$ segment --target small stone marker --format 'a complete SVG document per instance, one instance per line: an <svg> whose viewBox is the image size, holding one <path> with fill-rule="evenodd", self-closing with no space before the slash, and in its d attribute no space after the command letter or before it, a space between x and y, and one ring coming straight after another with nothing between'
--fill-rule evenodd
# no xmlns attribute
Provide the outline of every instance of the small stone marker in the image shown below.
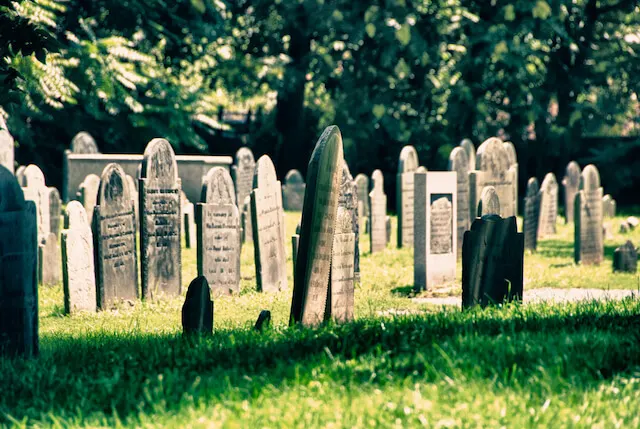
<svg viewBox="0 0 640 429"><path fill-rule="evenodd" d="M11 134L10 134L4 118L0 114L0 165L6 168L13 174L14 172L14 157L15 147L14 140Z"/></svg>
<svg viewBox="0 0 640 429"><path fill-rule="evenodd" d="M575 201L575 236L574 240L575 250L574 258L576 263L580 263L584 265L597 265L603 260L604 254L604 247L602 205L603 190L600 184L600 178L598 170L594 165L590 164L582 171L580 183L580 190L576 196Z"/></svg>
<svg viewBox="0 0 640 429"><path fill-rule="evenodd" d="M565 175L562 181L564 192L565 216L565 222L566 224L574 222L574 216L575 198L579 190L581 171L580 166L575 161L571 161L566 168Z"/></svg>
<svg viewBox="0 0 640 429"><path fill-rule="evenodd" d="M77 201L72 201L67 205L65 217L65 228L62 232L61 238L63 283L64 291L65 314L73 314L80 311L95 312L97 307L94 258L93 238L87 215L81 203Z"/></svg>
<svg viewBox="0 0 640 429"><path fill-rule="evenodd" d="M637 273L637 268L638 254L637 250L631 241L627 241L625 244L615 249L613 260L613 272L620 272Z"/></svg>
<svg viewBox="0 0 640 429"><path fill-rule="evenodd" d="M43 243L47 238L50 231L51 222L50 221L49 194L49 190L46 185L44 175L40 168L32 164L25 168L24 173L24 180L25 186L23 189L25 199L34 202L36 206L38 229L38 237L39 243Z"/></svg>
<svg viewBox="0 0 640 429"><path fill-rule="evenodd" d="M139 182L140 196L140 239L142 295L144 299L151 299L161 295L179 295L181 291L181 209L180 198L181 186L174 151L166 139L153 139L145 148Z"/></svg>
<svg viewBox="0 0 640 429"><path fill-rule="evenodd" d="M461 258L463 236L465 231L467 231L470 227L469 194L469 161L467 153L462 147L455 147L452 151L449 158L449 171L455 172L457 177L457 242L457 258Z"/></svg>
<svg viewBox="0 0 640 429"><path fill-rule="evenodd" d="M58 191L55 187L48 187L49 195L49 199L50 221L50 231L58 238L60 234L61 220L61 209L62 205L60 195Z"/></svg>
<svg viewBox="0 0 640 429"><path fill-rule="evenodd" d="M483 307L493 304L501 304L505 302L522 299L523 291L523 263L524 241L523 234L517 232L516 217L504 219L496 215L488 215L474 221L470 230L465 233L463 248L462 267L462 308L466 309L478 305Z"/></svg>
<svg viewBox="0 0 640 429"><path fill-rule="evenodd" d="M197 204L196 212L197 236L197 259L198 275L206 277L214 296L239 292L240 272L240 252L241 248L240 229L240 217L235 201L235 193L234 184L228 171L222 167L213 167L207 175L203 187L202 203Z"/></svg>
<svg viewBox="0 0 640 429"><path fill-rule="evenodd" d="M182 308L182 322L184 335L211 335L213 332L214 303L211 298L210 289L205 276L199 276L191 282L188 288L185 301Z"/></svg>
<svg viewBox="0 0 640 429"><path fill-rule="evenodd" d="M524 205L524 220L523 224L524 236L524 248L531 251L535 251L537 248L538 226L540 211L540 193L538 181L534 176L528 181Z"/></svg>
<svg viewBox="0 0 640 429"><path fill-rule="evenodd" d="M361 219L367 218L370 214L369 197L369 179L366 175L362 174L358 174L355 179L357 190L359 209L359 215Z"/></svg>
<svg viewBox="0 0 640 429"><path fill-rule="evenodd" d="M75 135L71 143L71 152L79 154L95 154L100 153L94 138L87 132L82 131Z"/></svg>
<svg viewBox="0 0 640 429"><path fill-rule="evenodd" d="M603 197L602 203L603 201L603 217L608 219L613 218L616 216L616 201L611 197L612 196L608 194Z"/></svg>
<svg viewBox="0 0 640 429"><path fill-rule="evenodd" d="M386 248L387 240L386 210L387 204L387 197L384 191L384 179L381 170L375 170L372 175L373 189L369 194L370 208L369 224L370 246L370 253L382 251Z"/></svg>
<svg viewBox="0 0 640 429"><path fill-rule="evenodd" d="M304 200L305 188L305 183L302 174L297 170L290 170L285 177L285 181L282 187L283 195L283 204L284 210L291 211L301 211Z"/></svg>
<svg viewBox="0 0 640 429"><path fill-rule="evenodd" d="M46 286L51 286L59 284L61 281L62 273L60 253L60 249L57 237L53 233L49 233L44 242L39 247L39 283Z"/></svg>
<svg viewBox="0 0 640 429"><path fill-rule="evenodd" d="M242 233L243 239L243 243L252 243L253 241L252 221L251 212L251 200L250 196L247 196L244 201L242 208L241 217Z"/></svg>
<svg viewBox="0 0 640 429"><path fill-rule="evenodd" d="M38 354L39 349L38 332L37 256L37 227L35 202L25 200L21 188L13 174L5 166L0 166L0 338L0 355L30 357Z"/></svg>
<svg viewBox="0 0 640 429"><path fill-rule="evenodd" d="M249 196L252 190L256 163L252 151L246 147L242 147L236 152L235 159L235 163L231 169L231 173L235 187L235 192L237 200L233 202L239 205L245 201L245 198Z"/></svg>
<svg viewBox="0 0 640 429"><path fill-rule="evenodd" d="M126 181L125 174L119 164L111 163L106 166L102 173L98 195L98 199L93 218L93 228L98 308L104 310L119 299L134 300L138 299L138 281L135 215L129 187Z"/></svg>
<svg viewBox="0 0 640 429"><path fill-rule="evenodd" d="M540 211L538 227L538 237L541 238L556 234L556 225L558 210L558 184L555 175L552 173L548 173L543 180L540 190Z"/></svg>
<svg viewBox="0 0 640 429"><path fill-rule="evenodd" d="M100 177L94 174L90 174L85 177L84 181L80 184L78 192L78 199L83 205L90 221L91 221L98 198L98 192L100 185Z"/></svg>
<svg viewBox="0 0 640 429"><path fill-rule="evenodd" d="M470 139L466 138L460 142L459 146L466 152L467 158L469 162L468 166L469 172L475 170L476 166L476 152L475 147L473 143Z"/></svg>
<svg viewBox="0 0 640 429"><path fill-rule="evenodd" d="M271 326L271 312L267 310L262 310L260 313L258 318L254 326L254 330L259 331L263 331Z"/></svg>
<svg viewBox="0 0 640 429"><path fill-rule="evenodd" d="M348 322L354 320L354 302L355 280L354 262L355 242L355 235L352 230L352 217L349 211L339 206L337 214L336 230L334 236L331 260L330 277L330 309L329 313L334 321L340 323Z"/></svg>
<svg viewBox="0 0 640 429"><path fill-rule="evenodd" d="M481 197L480 201L478 205L477 217L481 217L490 214L500 214L500 201L497 192L493 186L486 186L482 191Z"/></svg>
<svg viewBox="0 0 640 429"><path fill-rule="evenodd" d="M338 206L348 211L351 217L352 225L351 232L355 233L354 268L356 281L359 280L360 273L359 236L360 224L358 210L358 193L356 184L353 179L346 161L343 164L340 188L340 193L338 199Z"/></svg>
<svg viewBox="0 0 640 429"><path fill-rule="evenodd" d="M457 241L457 174L453 172L427 172L416 174L415 201L414 270L414 289L418 292L456 278Z"/></svg>
<svg viewBox="0 0 640 429"><path fill-rule="evenodd" d="M332 126L326 128L316 144L308 165L307 185L300 229L299 249L295 266L294 287L290 319L291 323L300 323L305 326L316 326L330 316L330 303L327 302L329 296L330 271L338 205L338 199L343 168L343 151L342 138L338 127ZM353 264L353 253L350 257Z"/></svg>
<svg viewBox="0 0 640 429"><path fill-rule="evenodd" d="M251 212L257 286L259 291L268 292L274 292L287 288L284 216L282 201L281 183L277 180L275 168L272 161L267 155L263 155L256 164L253 187L251 194Z"/></svg>
<svg viewBox="0 0 640 429"><path fill-rule="evenodd" d="M404 146L400 152L396 184L397 189L396 196L396 205L398 218L397 239L397 248L413 247L414 220L413 218L414 202L414 174L419 166L418 154L413 146Z"/></svg>

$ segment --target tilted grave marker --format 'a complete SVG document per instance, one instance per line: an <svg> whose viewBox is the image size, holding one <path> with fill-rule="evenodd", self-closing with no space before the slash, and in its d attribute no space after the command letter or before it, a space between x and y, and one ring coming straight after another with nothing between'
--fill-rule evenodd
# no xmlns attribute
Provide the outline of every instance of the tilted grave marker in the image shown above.
<svg viewBox="0 0 640 429"><path fill-rule="evenodd" d="M456 172L457 182L457 206L456 210L457 224L457 258L461 258L462 246L462 242L464 234L470 227L469 196L469 161L467 153L462 147L455 147L452 151L449 158L449 171Z"/></svg>
<svg viewBox="0 0 640 429"><path fill-rule="evenodd" d="M558 210L558 185L554 173L548 173L543 180L540 190L540 211L538 229L538 238L542 238L556 234L556 226Z"/></svg>
<svg viewBox="0 0 640 429"><path fill-rule="evenodd" d="M235 187L236 203L239 207L250 194L253 188L253 183L256 164L252 151L246 147L242 147L236 152L235 159L235 163L231 169L231 173Z"/></svg>
<svg viewBox="0 0 640 429"><path fill-rule="evenodd" d="M598 170L595 166L590 164L581 172L580 190L576 196L575 201L575 223L574 256L575 262L587 265L597 265L603 260L604 254L604 247L602 205L603 190L600 184L600 178Z"/></svg>
<svg viewBox="0 0 640 429"><path fill-rule="evenodd" d="M574 222L575 215L574 211L575 203L575 198L579 190L581 171L580 166L575 161L571 161L566 168L565 175L562 181L564 192L565 220L565 224L572 223Z"/></svg>
<svg viewBox="0 0 640 429"><path fill-rule="evenodd" d="M284 185L282 186L283 196L283 206L286 211L301 211L304 200L305 188L306 187L303 176L298 170L290 170L286 175Z"/></svg>
<svg viewBox="0 0 640 429"><path fill-rule="evenodd" d="M414 176L415 172L419 166L418 155L413 146L404 146L400 152L397 177L396 182L396 204L398 220L397 237L397 248L413 247L414 220L413 216L414 202Z"/></svg>
<svg viewBox="0 0 640 429"><path fill-rule="evenodd" d="M381 170L375 170L372 175L373 189L369 194L370 208L369 224L370 246L370 252L372 253L381 251L385 249L387 244L387 227L386 218L387 197L384 191L384 179Z"/></svg>
<svg viewBox="0 0 640 429"><path fill-rule="evenodd" d="M524 235L524 248L527 250L534 251L537 249L538 227L540 212L540 191L538 181L534 176L528 181L524 205L523 231Z"/></svg>

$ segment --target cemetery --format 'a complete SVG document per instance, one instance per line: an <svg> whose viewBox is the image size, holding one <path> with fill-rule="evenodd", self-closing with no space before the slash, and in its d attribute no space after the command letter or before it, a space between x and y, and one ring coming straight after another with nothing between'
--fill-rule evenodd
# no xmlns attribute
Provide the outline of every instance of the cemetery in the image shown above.
<svg viewBox="0 0 640 429"><path fill-rule="evenodd" d="M209 53L195 60L173 44L182 37L174 27L145 27L134 9L127 9L148 32L97 39L93 56L76 51L80 65L105 54L110 60L99 80L120 72L111 89L97 96L108 119L78 93L82 106L76 107L74 75L54 67L72 67L64 49L37 84L13 56L6 92L23 98L24 107L0 99L0 427L640 427L640 277L638 271L640 211L632 169L621 165L618 180L607 157L635 144L628 139L580 150L594 135L566 134L578 142L572 152L545 148L559 130L536 120L524 124L505 96L492 113L495 124L447 128L457 117L438 108L423 115L408 104L386 116L398 104L373 104L375 123L354 127L353 109L379 95L354 93L355 103L328 83L320 90L311 72L297 95L316 98L313 103L284 107L287 92L280 88L275 105L234 115L221 105L216 115L207 104L227 90L200 79L253 44L252 35L273 36L274 28L262 14L308 13L306 0L298 10L276 2L276 6L178 1L181 6L166 13L191 25L189 47L206 45ZM363 8L362 38L385 40L383 26L394 28L392 42L381 50L399 57L393 89L408 98L403 69L431 63L428 55L410 60L421 26L456 35L458 22L521 21L522 9L507 9L496 19L467 2L438 2L434 12L403 3L407 22L378 21L381 8ZM58 13L70 18L79 13L75 0L67 4L35 1L0 9L0 20L31 32L36 22L52 31ZM435 86L433 74L423 90L443 107L478 90L442 100L441 85L455 91L458 79L473 80L471 71L464 69ZM323 5L307 18L325 19L336 28L362 19L339 1L330 16ZM55 128L42 112L46 105L56 110L79 109L56 126L71 129L35 144L34 136ZM232 55L208 39L218 17L228 24L233 41L247 37L246 45L228 41ZM256 53L252 50L234 72L217 76L241 87ZM460 34L460 45L447 44L446 63L463 64L469 40ZM359 56L370 47L365 43L337 57L348 66L354 54L384 71L387 60ZM616 16L640 32L621 4L594 5L600 14ZM310 127L298 114L324 102L333 109ZM46 102L26 95L38 85L45 92L57 84L70 86ZM296 81L288 76L297 61L287 62L273 75L297 92ZM527 11L537 21L556 19L546 1ZM152 28L172 36L152 49L144 43ZM170 67L169 53L193 65L186 74ZM99 0L105 26L114 26L107 0ZM286 51L295 56L297 40L286 34ZM97 21L87 20L80 27L101 35ZM346 67L354 87L367 86ZM576 114L571 121L587 126L589 121ZM531 95L512 101L531 106ZM161 109L162 97L177 97ZM393 45L413 47L397 54ZM135 73L149 73L156 85ZM582 103L597 91L573 99ZM144 96L132 89L150 86ZM546 102L563 104L559 94ZM348 49L334 41L333 51ZM506 46L494 55L510 55Z"/></svg>

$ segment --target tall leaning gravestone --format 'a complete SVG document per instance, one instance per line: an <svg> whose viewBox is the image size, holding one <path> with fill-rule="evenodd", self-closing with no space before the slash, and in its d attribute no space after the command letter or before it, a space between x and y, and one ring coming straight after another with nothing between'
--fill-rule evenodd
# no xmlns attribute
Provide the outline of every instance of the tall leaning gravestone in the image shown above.
<svg viewBox="0 0 640 429"><path fill-rule="evenodd" d="M38 336L37 259L37 232L35 203L25 200L21 189L12 173L4 167L0 165L0 355L20 355L26 357L36 355L39 349Z"/></svg>
<svg viewBox="0 0 640 429"><path fill-rule="evenodd" d="M397 248L413 247L414 221L414 174L419 166L419 162L417 153L414 147L409 145L402 148L399 158L397 177L396 184L397 189L396 196L396 205L398 218L397 239Z"/></svg>
<svg viewBox="0 0 640 429"><path fill-rule="evenodd" d="M257 286L259 291L270 292L281 290L287 288L284 215L282 200L281 184L277 179L275 167L268 155L263 155L256 164L251 197L251 212Z"/></svg>
<svg viewBox="0 0 640 429"><path fill-rule="evenodd" d="M603 190L600 184L600 178L598 170L594 165L590 164L582 171L580 183L580 190L576 196L575 201L575 223L574 256L575 262L585 265L597 265L603 260L604 254L603 227L603 219L602 206Z"/></svg>
<svg viewBox="0 0 640 429"><path fill-rule="evenodd" d="M313 152L308 166L307 185L301 223L299 247L295 268L294 287L290 319L291 323L300 323L306 326L316 326L331 316L330 305L326 305L329 297L330 269L342 170L343 156L342 138L339 129L335 126L326 128L319 139Z"/></svg>
<svg viewBox="0 0 640 429"><path fill-rule="evenodd" d="M146 299L155 297L160 294L169 295L179 295L181 291L181 207L180 195L181 187L174 151L166 139L153 139L145 149L139 182L140 214L141 266L142 296Z"/></svg>
<svg viewBox="0 0 640 429"><path fill-rule="evenodd" d="M134 300L138 299L138 282L135 215L131 193L123 170L118 164L110 163L103 169L98 195L98 199L93 218L93 228L98 309L105 309L119 299Z"/></svg>

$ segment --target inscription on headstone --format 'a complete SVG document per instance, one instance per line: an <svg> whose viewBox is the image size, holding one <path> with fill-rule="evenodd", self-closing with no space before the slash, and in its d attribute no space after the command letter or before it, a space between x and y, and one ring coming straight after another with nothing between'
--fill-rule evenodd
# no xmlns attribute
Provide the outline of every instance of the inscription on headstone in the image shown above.
<svg viewBox="0 0 640 429"><path fill-rule="evenodd" d="M304 178L298 170L290 170L285 177L285 181L282 187L283 193L283 205L285 210L290 211L301 211L304 200L305 188Z"/></svg>
<svg viewBox="0 0 640 429"><path fill-rule="evenodd" d="M540 196L541 200L540 205L540 211L538 229L538 237L542 238L547 236L556 234L556 226L558 207L558 185L554 173L548 173L543 180L540 191Z"/></svg>
<svg viewBox="0 0 640 429"><path fill-rule="evenodd" d="M232 166L231 171L232 176L235 186L236 202L239 206L250 194L253 187L253 182L256 163L252 151L246 147L242 147L236 152L235 159L235 164Z"/></svg>
<svg viewBox="0 0 640 429"><path fill-rule="evenodd" d="M357 187L352 177L347 164L345 160L343 165L338 206L346 211L350 214L352 223L351 232L355 234L354 265L355 277L358 281L360 274L359 239L360 220L359 219Z"/></svg>
<svg viewBox="0 0 640 429"><path fill-rule="evenodd" d="M563 177L562 183L564 190L565 219L565 223L573 223L575 215L574 212L575 202L575 198L579 190L581 171L579 166L575 161L571 161L567 166L564 178Z"/></svg>
<svg viewBox="0 0 640 429"><path fill-rule="evenodd" d="M600 178L598 170L595 166L590 164L582 171L580 183L580 190L576 196L575 201L575 236L574 240L575 250L575 262L587 265L596 265L603 261L604 246L602 206L603 190L600 184Z"/></svg>
<svg viewBox="0 0 640 429"><path fill-rule="evenodd" d="M414 203L414 174L419 165L417 152L413 146L404 146L400 153L396 183L397 187L396 198L396 203L398 218L397 241L398 248L413 246L414 221L413 215Z"/></svg>
<svg viewBox="0 0 640 429"><path fill-rule="evenodd" d="M386 210L387 204L387 197L384 191L384 180L381 170L375 170L372 175L373 189L369 194L370 210L369 222L370 250L371 253L382 251L386 248L387 240Z"/></svg>
<svg viewBox="0 0 640 429"><path fill-rule="evenodd" d="M524 238L524 248L531 251L535 251L537 248L538 228L538 224L540 212L540 193L538 181L534 176L528 181L524 205L524 218L523 222Z"/></svg>
<svg viewBox="0 0 640 429"><path fill-rule="evenodd" d="M467 152L461 147L457 147L452 150L449 159L449 171L455 172L457 177L457 211L456 215L457 219L457 254L458 260L461 256L462 248L462 242L464 234L470 227L469 194L469 160L467 156Z"/></svg>
<svg viewBox="0 0 640 429"><path fill-rule="evenodd" d="M348 210L338 206L336 229L334 236L331 263L330 287L331 301L331 315L334 321L343 323L354 320L354 301L355 279L354 263L355 239L355 235L352 231L352 217Z"/></svg>

